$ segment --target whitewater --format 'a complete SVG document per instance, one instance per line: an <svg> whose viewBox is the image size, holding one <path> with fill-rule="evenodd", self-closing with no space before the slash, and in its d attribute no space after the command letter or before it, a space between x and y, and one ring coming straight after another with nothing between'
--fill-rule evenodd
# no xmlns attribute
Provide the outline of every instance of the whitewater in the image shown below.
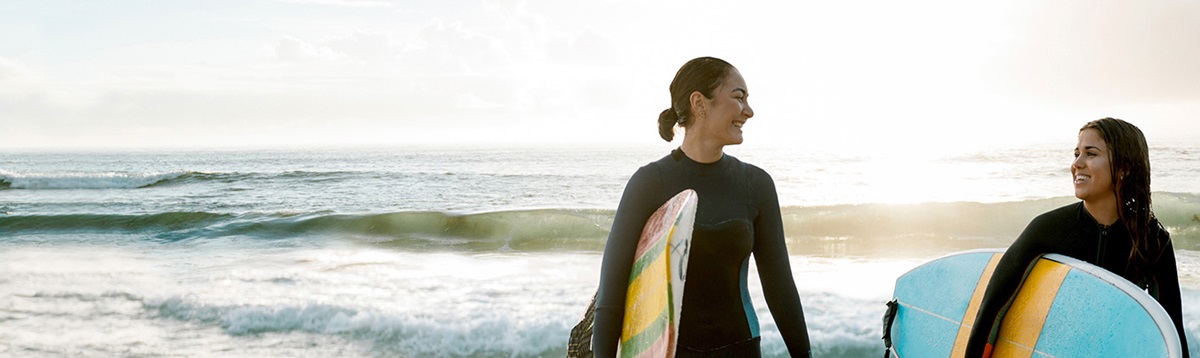
<svg viewBox="0 0 1200 358"><path fill-rule="evenodd" d="M595 291L604 242L625 182L638 167L669 153L670 145L634 147L424 147L182 151L0 152L0 357L286 356L291 357L559 357L565 354L567 335ZM872 357L882 355L881 318L896 277L918 264L954 251L1007 246L1035 215L1072 202L1069 170L1072 142L915 157L815 152L784 148L730 147L728 153L771 172L778 187L791 260L817 357ZM1200 278L1200 142L1158 143L1151 148L1155 211L1174 239L1183 291L1185 325L1193 356L1200 350ZM787 356L752 270L749 288L761 322L765 356Z"/></svg>

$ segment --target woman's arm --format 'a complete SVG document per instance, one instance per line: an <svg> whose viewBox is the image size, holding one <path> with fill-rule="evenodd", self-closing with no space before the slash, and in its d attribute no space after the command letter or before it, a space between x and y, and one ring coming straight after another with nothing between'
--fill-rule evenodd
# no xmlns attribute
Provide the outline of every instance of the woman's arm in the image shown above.
<svg viewBox="0 0 1200 358"><path fill-rule="evenodd" d="M596 357L615 357L622 327L625 301L631 268L638 241L644 226L649 217L663 203L661 185L649 164L641 168L631 177L624 191L608 237L602 262L599 287L597 296L593 330L592 349Z"/></svg>
<svg viewBox="0 0 1200 358"><path fill-rule="evenodd" d="M810 342L802 305L793 277L785 240L785 235L776 190L772 179L764 170L754 185L756 192L759 213L754 222L754 255L764 294L764 297L792 357L810 357Z"/></svg>
<svg viewBox="0 0 1200 358"><path fill-rule="evenodd" d="M1049 222L1047 215L1043 214L1032 221L1005 252L990 278L969 336L965 357L984 357L985 350L989 355L991 349L988 345L989 336L993 329L1000 311L1016 292L1029 265L1040 255L1047 252L1043 241L1048 237L1044 228L1056 226Z"/></svg>
<svg viewBox="0 0 1200 358"><path fill-rule="evenodd" d="M1164 231L1161 235L1167 236L1165 250L1156 265L1157 269L1154 273L1154 280L1158 287L1156 299L1172 319L1180 338L1184 358L1189 358L1189 353L1186 334L1183 323L1181 297L1181 290L1179 284L1176 262L1173 247L1169 239L1169 235Z"/></svg>

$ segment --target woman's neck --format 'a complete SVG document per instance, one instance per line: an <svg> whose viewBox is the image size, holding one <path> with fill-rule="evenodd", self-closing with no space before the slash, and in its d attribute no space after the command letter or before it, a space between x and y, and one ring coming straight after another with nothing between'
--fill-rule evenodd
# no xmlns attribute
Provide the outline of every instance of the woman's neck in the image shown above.
<svg viewBox="0 0 1200 358"><path fill-rule="evenodd" d="M714 145L706 143L700 140L685 136L684 140L680 148L688 158L696 162L705 164L717 162L723 157L723 145Z"/></svg>
<svg viewBox="0 0 1200 358"><path fill-rule="evenodd" d="M1117 211L1118 209L1115 200L1108 200L1083 201L1085 209L1099 224L1107 226L1113 224L1120 218Z"/></svg>

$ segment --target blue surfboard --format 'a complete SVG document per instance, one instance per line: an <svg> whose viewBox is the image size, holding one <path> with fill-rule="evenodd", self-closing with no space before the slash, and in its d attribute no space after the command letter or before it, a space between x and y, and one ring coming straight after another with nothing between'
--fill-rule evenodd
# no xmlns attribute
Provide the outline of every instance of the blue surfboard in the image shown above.
<svg viewBox="0 0 1200 358"><path fill-rule="evenodd" d="M1128 281L1104 269L1066 256L1051 254L1039 259L1022 285L1002 322L993 357L1182 357L1180 341L1170 317L1154 299ZM919 357L961 357L981 300L996 265L1003 254L1003 250L989 249L954 253L918 266L897 279L893 297L898 304L890 333L892 344L891 353L900 358Z"/></svg>

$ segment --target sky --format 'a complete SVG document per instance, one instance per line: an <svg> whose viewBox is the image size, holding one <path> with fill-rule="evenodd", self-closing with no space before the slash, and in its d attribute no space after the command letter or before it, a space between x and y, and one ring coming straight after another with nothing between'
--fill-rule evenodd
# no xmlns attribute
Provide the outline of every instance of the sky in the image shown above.
<svg viewBox="0 0 1200 358"><path fill-rule="evenodd" d="M746 79L755 116L745 127L746 146L786 146L803 150L944 152L1031 142L1061 142L1073 147L1078 128L1088 121L1108 116L1126 119L1142 128L1150 141L1200 139L1200 1L1030 0L974 2L921 0L777 1L425 1L391 0L31 1L0 1L0 150L69 149L279 147L442 144L453 145L548 144L663 144L656 131L657 114L669 106L668 86L677 68L692 57L716 56L735 64Z"/></svg>

